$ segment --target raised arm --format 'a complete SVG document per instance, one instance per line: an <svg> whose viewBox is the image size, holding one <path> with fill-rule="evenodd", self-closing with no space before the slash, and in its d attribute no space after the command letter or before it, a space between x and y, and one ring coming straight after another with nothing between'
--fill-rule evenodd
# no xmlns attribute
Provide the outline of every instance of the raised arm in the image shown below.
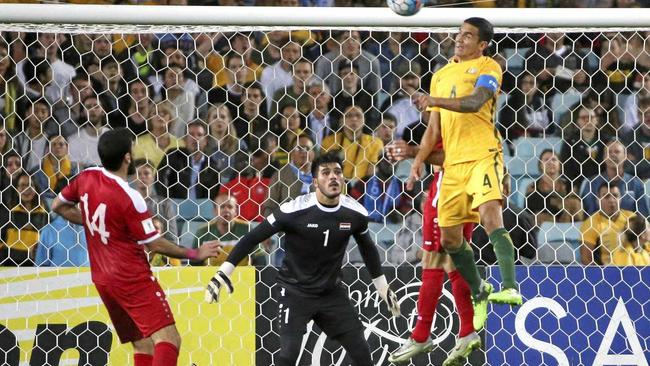
<svg viewBox="0 0 650 366"><path fill-rule="evenodd" d="M440 98L422 94L416 97L415 103L421 110L428 107L436 107L460 113L477 113L483 105L493 97L496 89L496 86L493 91L492 87L482 86L476 86L471 95L455 98Z"/></svg>

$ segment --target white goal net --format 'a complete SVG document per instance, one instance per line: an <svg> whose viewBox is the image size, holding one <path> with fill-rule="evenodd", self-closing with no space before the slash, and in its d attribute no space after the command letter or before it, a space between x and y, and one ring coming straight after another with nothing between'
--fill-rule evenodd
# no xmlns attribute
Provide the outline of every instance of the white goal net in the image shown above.
<svg viewBox="0 0 650 366"><path fill-rule="evenodd" d="M405 187L411 161L389 162L383 148L400 140L413 147L419 143L428 119L410 101L415 93L428 92L432 74L448 62L454 51L454 28L346 26L179 26L176 20L169 25L3 24L0 40L0 365L131 365L131 348L120 343L90 279L83 231L50 211L51 200L82 169L100 164L96 150L98 136L110 128L127 127L134 134L137 171L129 183L144 196L158 231L187 248L218 238L228 248L282 203L310 190L311 175L299 168L324 151L337 151L343 159L347 193L367 208L384 270L402 302L403 316L394 321L376 296L356 245L351 241L342 276L362 320L375 364L388 365L387 356L401 345L415 324L417 295L421 278L422 206L431 175L409 192ZM501 24L489 50L504 72L495 117L512 186L503 217L515 245L518 282L526 302L518 309L493 305L482 338L484 347L469 358L472 365L649 365L650 343L650 239L648 235L650 160L650 28L600 28L586 21L580 28L516 28ZM167 294L183 340L179 365L273 365L279 351L275 278L284 257L282 236L264 242L234 274L236 292L216 306L203 303L203 289L224 256L198 264L150 253L150 262ZM441 364L452 347L459 325L449 287L443 293L431 331L435 346L431 353L413 358L412 365ZM310 324L298 365L350 365L343 350ZM483 275L496 284L501 282L487 234L479 226L474 233L472 243Z"/></svg>

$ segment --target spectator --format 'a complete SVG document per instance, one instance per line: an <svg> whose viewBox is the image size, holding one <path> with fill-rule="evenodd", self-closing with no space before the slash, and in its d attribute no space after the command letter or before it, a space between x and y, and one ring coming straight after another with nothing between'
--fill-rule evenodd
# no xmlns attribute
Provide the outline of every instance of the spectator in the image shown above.
<svg viewBox="0 0 650 366"><path fill-rule="evenodd" d="M155 54L155 48L154 41L155 35L150 33L141 33L137 35L138 39L129 50L130 60L133 65L133 67L136 71L132 78L145 80L152 76L154 71L152 67L154 63L153 55Z"/></svg>
<svg viewBox="0 0 650 366"><path fill-rule="evenodd" d="M149 260L150 266L154 267L177 266L181 266L181 260L176 258L171 258L161 254L162 253L151 252L145 246L145 251ZM152 220L154 227L159 234L170 233L165 223L165 220L158 216L154 216Z"/></svg>
<svg viewBox="0 0 650 366"><path fill-rule="evenodd" d="M581 260L584 265L596 264L601 265L607 265L611 264L618 265L625 264L614 262L618 258L613 254L621 249L619 239L620 235L624 233L630 220L636 215L631 211L622 208L621 193L619 186L615 183L602 182L598 187L597 191L600 209L594 213L582 224L581 229L583 243L580 249Z"/></svg>
<svg viewBox="0 0 650 366"><path fill-rule="evenodd" d="M110 58L101 64L101 72L97 86L96 91L100 99L105 110L108 114L111 127L124 126L124 115L120 109L119 102L127 92L127 87L125 84L121 66L114 59Z"/></svg>
<svg viewBox="0 0 650 366"><path fill-rule="evenodd" d="M353 61L357 62L359 75L363 75L362 81L363 89L374 96L380 89L380 79L379 77L380 67L378 58L368 52L362 50L361 45L361 36L358 30L352 30L350 31L340 31L336 37L336 40L340 46L317 59L315 71L317 75L327 83L332 95L337 95L341 89L341 84L338 77L339 64L344 61Z"/></svg>
<svg viewBox="0 0 650 366"><path fill-rule="evenodd" d="M638 212L645 217L649 216L648 204L643 183L640 179L625 172L623 168L626 160L625 147L620 141L615 140L608 143L605 150L604 163L604 170L602 174L591 178L584 181L580 190L583 201L583 206L586 213L590 215L595 213L598 209L598 188L604 183L610 182L616 185L621 193L620 206L623 209L634 212Z"/></svg>
<svg viewBox="0 0 650 366"><path fill-rule="evenodd" d="M235 52L230 51L225 57L226 72L227 76L227 83L223 86L218 86L211 89L208 94L208 102L210 105L223 104L227 106L232 116L237 116L241 105L242 98L246 91L245 86L247 82L250 70L245 66L243 57ZM202 105L201 109L207 109L207 105Z"/></svg>
<svg viewBox="0 0 650 366"><path fill-rule="evenodd" d="M52 121L49 118L49 106L43 98L29 105L25 112L24 119L26 122L25 131L16 136L14 142L14 148L19 153L23 160L23 164L26 170L31 172L38 168L47 148L46 125Z"/></svg>
<svg viewBox="0 0 650 366"><path fill-rule="evenodd" d="M31 59L26 59L22 61L22 69L24 77L24 83L23 88L25 96L30 100L35 100L44 98L52 105L56 103L58 90L54 86L52 80L52 73L49 65L45 59L41 58L35 58ZM17 66L21 66L20 62Z"/></svg>
<svg viewBox="0 0 650 366"><path fill-rule="evenodd" d="M39 240L36 252L35 265L45 267L86 267L90 265L89 261L87 245L83 226L70 223L61 216L51 212L50 217L50 223L41 229L39 233Z"/></svg>
<svg viewBox="0 0 650 366"><path fill-rule="evenodd" d="M33 177L37 185L43 190L38 193L49 198L55 198L59 193L79 171L79 166L71 162L68 153L69 149L67 140L62 135L55 135L49 138L48 147L48 152L43 158L39 168L35 173Z"/></svg>
<svg viewBox="0 0 650 366"><path fill-rule="evenodd" d="M195 234L193 248L197 248L205 242L214 240L218 240L223 247L224 253L217 257L210 258L202 263L194 263L192 264L217 266L221 265L237 243L244 235L250 231L250 224L246 221L238 218L238 210L237 201L234 197L221 193L215 198L214 213L214 219L210 221L207 225L200 227ZM237 265L265 265L268 261L264 250L260 248L246 259L241 262Z"/></svg>
<svg viewBox="0 0 650 366"><path fill-rule="evenodd" d="M19 202L11 208L9 224L5 227L5 232L1 236L5 245L0 250L0 265L7 266L34 266L35 251L39 238L38 231L47 224L48 216L46 209L41 204L37 193L38 188L32 181L31 177L26 173L22 173L16 180L17 184L16 188L19 193Z"/></svg>
<svg viewBox="0 0 650 366"><path fill-rule="evenodd" d="M287 105L280 111L279 124L278 128L271 131L279 137L279 150L273 155L273 159L279 163L279 166L285 166L288 162L288 153L292 150L292 146L295 146L295 142L299 136L303 134L303 122L301 117L295 106Z"/></svg>
<svg viewBox="0 0 650 366"><path fill-rule="evenodd" d="M350 106L359 106L366 114L366 120L374 122L378 120L378 110L375 108L372 95L367 92L363 87L361 78L359 74L359 68L355 62L345 61L339 62L338 75L341 80L341 87L339 92L334 99L333 109L332 114L336 115L336 119L340 119L340 115ZM375 125L369 125L368 130L374 129Z"/></svg>
<svg viewBox="0 0 650 366"><path fill-rule="evenodd" d="M187 125L187 133L184 138L185 146L168 151L158 167L158 180L156 186L156 192L162 196L168 198L184 199L188 198L192 199L211 198L218 192L219 180L219 174L216 168L216 164L206 153L207 139L207 133L205 124L197 120Z"/></svg>
<svg viewBox="0 0 650 366"><path fill-rule="evenodd" d="M502 109L499 121L502 129L502 133L506 140L511 141L523 136L534 137L541 137L555 133L555 125L552 112L547 103L546 95L537 89L536 79L531 73L524 73L519 79L519 83L518 88L511 92L506 105Z"/></svg>
<svg viewBox="0 0 650 366"><path fill-rule="evenodd" d="M4 126L0 125L0 157L2 157L3 156L13 148L13 145L11 136L7 130Z"/></svg>
<svg viewBox="0 0 650 366"><path fill-rule="evenodd" d="M7 130L14 131L20 129L20 124L17 118L19 112L25 109L25 102L26 98L22 98L25 94L22 86L16 76L16 67L9 53L9 47L4 41L0 41L0 96L0 115L4 120L3 127Z"/></svg>
<svg viewBox="0 0 650 366"><path fill-rule="evenodd" d="M371 40L377 40L377 45L373 44L373 49L368 50L373 54L377 54L380 64L380 70L382 90L389 95L394 94L400 86L399 76L394 72L400 65L407 64L418 56L419 45L416 41L409 37L409 33L401 32L385 32L385 38L382 42L382 37L376 38L376 34L373 33Z"/></svg>
<svg viewBox="0 0 650 366"><path fill-rule="evenodd" d="M160 233L174 243L177 239L178 232L176 221L177 211L174 202L157 194L155 186L156 178L156 173L153 166L145 160L141 159L134 162L136 169L136 176L133 182L133 187L141 194L144 199L150 214L163 220L165 230Z"/></svg>
<svg viewBox="0 0 650 366"><path fill-rule="evenodd" d="M510 203L506 203L507 205L503 212L503 220L505 229L510 233L515 250L515 264L530 264L536 259L538 246L537 239L538 228L535 224L535 217L528 212ZM479 225L476 227L472 236L472 246L474 250L477 264L482 265L494 265L498 262L492 245L489 245L489 238L483 227Z"/></svg>
<svg viewBox="0 0 650 366"><path fill-rule="evenodd" d="M76 122L81 120L84 113L82 101L91 96L95 95L89 76L84 72L80 71L73 78L64 96L65 107L61 108L56 108L53 112L53 116L60 125L65 126L62 133L66 138L78 131L78 127Z"/></svg>
<svg viewBox="0 0 650 366"><path fill-rule="evenodd" d="M234 52L243 58L245 66L250 70L247 74L246 84L252 83L260 80L263 67L254 60L253 54L255 50L250 33L246 32L236 32L226 39L227 43L224 48L223 53L230 52ZM215 72L215 78L214 80L215 86L223 86L227 84L227 74L226 69L221 65Z"/></svg>
<svg viewBox="0 0 650 366"><path fill-rule="evenodd" d="M10 150L2 156L2 164L0 167L0 241L4 240L4 234L9 223L10 215L10 209L17 204L19 195L16 188L17 184L16 179L23 173L20 156L16 152Z"/></svg>
<svg viewBox="0 0 650 366"><path fill-rule="evenodd" d="M640 216L636 216L630 219L628 226L623 236L622 248L614 254L615 258L613 262L621 266L650 266L650 233L648 229L648 224L646 219Z"/></svg>
<svg viewBox="0 0 650 366"><path fill-rule="evenodd" d="M183 140L179 139L170 133L171 128L173 124L173 116L171 108L168 103L162 102L151 107L147 132L136 137L136 142L133 149L134 159L142 159L146 160L156 167L158 166L167 152L173 150L184 147L185 145Z"/></svg>
<svg viewBox="0 0 650 366"><path fill-rule="evenodd" d="M159 58L158 73L149 77L148 81L152 86L154 93L158 99L165 99L166 93L164 83L165 72L170 68L177 67L182 71L182 79L179 84L185 93L188 93L188 98L195 102L202 92L190 72L185 72L192 67L188 67L188 59L184 52L178 48L177 39L162 46L163 54Z"/></svg>
<svg viewBox="0 0 650 366"><path fill-rule="evenodd" d="M141 79L136 79L129 84L128 89L129 90L128 95L124 96L128 104L124 107L122 112L126 118L121 121L125 121L125 125L118 125L113 127L126 127L136 135L136 136L141 135L147 131L147 121L152 113L151 108L152 106L148 87Z"/></svg>
<svg viewBox="0 0 650 366"><path fill-rule="evenodd" d="M548 97L557 92L563 93L569 90L573 85L583 85L589 83L588 76L592 71L587 63L583 61L585 57L571 47L566 41L565 33L547 33L525 54L526 64L526 69L537 78L537 88Z"/></svg>
<svg viewBox="0 0 650 366"><path fill-rule="evenodd" d="M308 92L307 84L313 75L313 63L305 58L301 58L294 63L293 81L291 85L277 90L273 96L273 101L271 105L271 109L270 116L275 116L278 111L282 111L285 106L292 106L297 109L302 116L308 115L312 108L312 102Z"/></svg>
<svg viewBox="0 0 650 366"><path fill-rule="evenodd" d="M283 203L299 196L313 191L314 187L312 183L311 168L311 163L314 158L314 143L310 136L304 134L299 136L293 148L289 154L290 162L272 176L269 185L269 196L263 203L264 216L268 216Z"/></svg>
<svg viewBox="0 0 650 366"><path fill-rule="evenodd" d="M235 177L244 167L243 165L247 159L246 153L247 147L243 140L238 139L235 129L232 126L232 119L229 109L225 104L210 107L207 115L208 129L209 133L207 139L206 153L217 164L216 168L220 173L220 183L226 183Z"/></svg>
<svg viewBox="0 0 650 366"><path fill-rule="evenodd" d="M571 187L568 181L562 177L562 166L555 152L551 149L544 149L540 155L538 164L541 175L538 179L527 187L526 194L526 207L536 218L537 225L547 221L552 221L557 218L562 211L564 197L571 191Z"/></svg>
<svg viewBox="0 0 650 366"><path fill-rule="evenodd" d="M400 81L400 87L396 94L390 96L384 103L382 110L394 116L397 120L397 124L395 133L397 138L402 138L405 128L410 125L420 120L420 112L415 106L412 101L412 97L417 93L420 88L420 83L421 68L419 64L415 63L402 63L400 67L396 70Z"/></svg>
<svg viewBox="0 0 650 366"><path fill-rule="evenodd" d="M318 79L313 79L309 82L308 91L313 101L312 104L313 108L311 112L307 117L307 125L308 131L315 143L316 149L320 149L324 138L332 134L339 129L339 122L337 118L330 113L330 104L332 100L330 91L326 84Z"/></svg>
<svg viewBox="0 0 650 366"><path fill-rule="evenodd" d="M325 137L322 143L322 149L324 152L333 151L337 151L342 155L343 165L343 171L345 179L361 179L374 173L374 165L378 162L383 150L383 145L380 139L370 135L364 134L362 130L365 122L363 112L359 107L352 106L344 111L343 121L343 126L341 130L332 135Z"/></svg>
<svg viewBox="0 0 650 366"><path fill-rule="evenodd" d="M250 167L246 169L238 176L226 184L222 186L219 192L235 198L239 205L239 217L247 221L254 221L261 222L264 218L262 215L262 207L268 196L270 182L270 178L265 173L268 167L269 156L262 150L257 150L251 157Z"/></svg>
<svg viewBox="0 0 650 366"><path fill-rule="evenodd" d="M643 180L650 179L650 98L646 98L639 101L639 119L641 123L636 129L625 134L621 139L627 148L629 161L633 164L632 174ZM650 194L650 192L645 193Z"/></svg>
<svg viewBox="0 0 650 366"><path fill-rule="evenodd" d="M108 130L106 126L106 114L99 100L96 96L92 95L83 100L84 113L83 120L79 123L80 127L77 133L72 135L68 138L70 159L74 163L79 163L82 167L93 166L97 166L101 164L97 151L97 147L99 136L104 132Z"/></svg>
<svg viewBox="0 0 650 366"><path fill-rule="evenodd" d="M395 136L396 122L396 118L389 113L385 113L382 118L382 122L375 131L374 135L381 140L384 147L396 141ZM394 174L394 163L387 158L384 151L381 158L375 168L375 173L380 179L385 180Z"/></svg>
<svg viewBox="0 0 650 366"><path fill-rule="evenodd" d="M586 107L579 107L574 119L576 126L563 143L560 155L566 177L572 184L574 190L578 190L585 178L597 175L599 171L600 162L603 161L605 146L604 136L599 131L600 125L600 121L599 117L594 110Z"/></svg>
<svg viewBox="0 0 650 366"><path fill-rule="evenodd" d="M169 102L172 107L172 111L174 114L175 124L171 133L177 137L183 137L185 132L187 124L195 117L195 96L184 88L185 82L185 77L180 66L171 66L162 71L163 78L164 96L163 100Z"/></svg>
<svg viewBox="0 0 650 366"><path fill-rule="evenodd" d="M261 147L261 138L270 131L270 124L266 114L266 110L265 97L261 83L254 82L245 86L245 91L237 118L232 122L232 127L234 127L237 135L246 143L250 151L254 151Z"/></svg>
<svg viewBox="0 0 650 366"><path fill-rule="evenodd" d="M284 44L281 51L281 59L274 64L266 67L262 72L260 81L264 88L264 93L267 97L267 112L270 113L273 100L272 98L277 90L291 86L293 82L293 69L295 62L301 58L301 46L296 42L288 40L282 44ZM269 115L272 119L275 116Z"/></svg>
<svg viewBox="0 0 650 366"><path fill-rule="evenodd" d="M582 207L582 199L577 194L572 192L567 195L564 199L562 209L559 216L557 222L564 223L573 223L580 222L584 221L587 217Z"/></svg>

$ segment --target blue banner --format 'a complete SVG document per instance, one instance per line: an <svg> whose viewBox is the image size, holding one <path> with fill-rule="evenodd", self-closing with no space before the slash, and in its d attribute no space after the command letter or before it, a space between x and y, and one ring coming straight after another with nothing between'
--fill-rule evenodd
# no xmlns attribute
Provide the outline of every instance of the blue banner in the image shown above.
<svg viewBox="0 0 650 366"><path fill-rule="evenodd" d="M515 309L505 305L492 305L486 328L486 338L487 364L492 365L647 365L650 360L650 268L630 267L596 267L531 266L517 268L517 276L525 304ZM498 287L500 280L498 266L486 268L487 278Z"/></svg>

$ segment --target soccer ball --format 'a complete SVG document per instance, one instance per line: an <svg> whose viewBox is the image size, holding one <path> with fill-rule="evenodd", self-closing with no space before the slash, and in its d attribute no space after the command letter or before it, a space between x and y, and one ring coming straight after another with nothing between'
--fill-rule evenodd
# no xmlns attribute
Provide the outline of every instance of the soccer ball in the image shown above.
<svg viewBox="0 0 650 366"><path fill-rule="evenodd" d="M423 0L386 0L389 8L396 13L403 16L408 16L416 14L421 8L423 4Z"/></svg>

